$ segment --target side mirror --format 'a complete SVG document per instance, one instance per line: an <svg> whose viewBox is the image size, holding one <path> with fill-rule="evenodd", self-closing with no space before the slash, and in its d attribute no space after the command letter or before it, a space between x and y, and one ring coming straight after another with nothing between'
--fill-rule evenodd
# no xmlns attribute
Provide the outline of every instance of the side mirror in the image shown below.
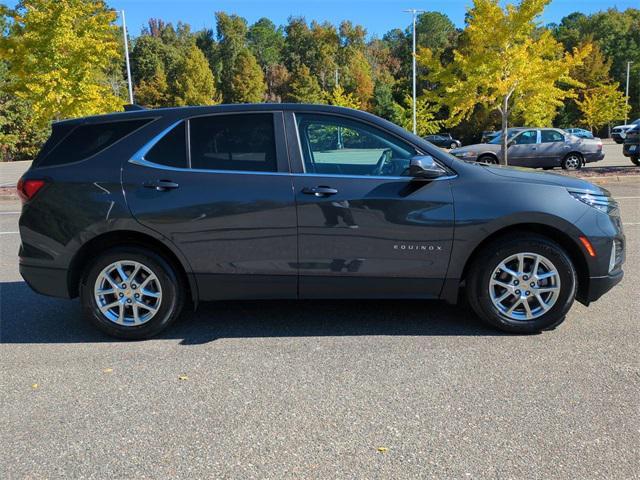
<svg viewBox="0 0 640 480"><path fill-rule="evenodd" d="M426 179L434 179L444 175L447 172L430 156L416 156L410 159L409 173L411 177Z"/></svg>
<svg viewBox="0 0 640 480"><path fill-rule="evenodd" d="M511 140L507 142L507 148L512 146L515 145L515 141L513 140Z"/></svg>

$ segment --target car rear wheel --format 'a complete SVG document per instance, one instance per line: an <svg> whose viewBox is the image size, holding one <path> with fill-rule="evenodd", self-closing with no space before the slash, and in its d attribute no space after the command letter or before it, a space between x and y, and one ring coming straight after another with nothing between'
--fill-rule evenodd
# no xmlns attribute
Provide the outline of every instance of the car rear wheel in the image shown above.
<svg viewBox="0 0 640 480"><path fill-rule="evenodd" d="M152 337L168 327L179 315L184 302L184 291L179 278L172 266L161 257L150 251L137 247L120 247L109 250L98 257L86 270L82 280L80 296L85 316L100 330L113 337L132 340Z"/></svg>
<svg viewBox="0 0 640 480"><path fill-rule="evenodd" d="M480 163L491 164L495 165L499 164L498 159L492 155L481 155L478 159L479 164Z"/></svg>
<svg viewBox="0 0 640 480"><path fill-rule="evenodd" d="M458 148L458 147L457 143L453 142L454 143L451 143L449 148L452 149Z"/></svg>
<svg viewBox="0 0 640 480"><path fill-rule="evenodd" d="M503 238L493 243L483 250L473 263L467 278L467 294L469 303L477 314L487 323L502 330L515 333L534 333L553 328L562 322L575 299L577 284L577 279L575 269L569 257L559 245L544 237L536 235L518 235Z"/></svg>
<svg viewBox="0 0 640 480"><path fill-rule="evenodd" d="M640 157L631 157L631 159L632 163L636 165L636 166L640 166Z"/></svg>
<svg viewBox="0 0 640 480"><path fill-rule="evenodd" d="M566 170L578 170L582 168L583 163L583 159L581 155L577 153L570 153L564 158L562 162L561 167Z"/></svg>

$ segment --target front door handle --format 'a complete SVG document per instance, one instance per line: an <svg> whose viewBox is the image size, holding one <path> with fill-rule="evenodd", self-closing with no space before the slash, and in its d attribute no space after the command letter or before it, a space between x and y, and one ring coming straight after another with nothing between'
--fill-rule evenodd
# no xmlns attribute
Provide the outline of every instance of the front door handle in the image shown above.
<svg viewBox="0 0 640 480"><path fill-rule="evenodd" d="M143 186L146 188L150 188L154 189L158 191L164 191L172 189L177 189L179 186L179 184L169 180L159 180L155 181L149 181L144 183Z"/></svg>
<svg viewBox="0 0 640 480"><path fill-rule="evenodd" d="M338 193L337 189L325 186L318 186L313 188L307 187L303 188L302 193L319 197L334 195Z"/></svg>

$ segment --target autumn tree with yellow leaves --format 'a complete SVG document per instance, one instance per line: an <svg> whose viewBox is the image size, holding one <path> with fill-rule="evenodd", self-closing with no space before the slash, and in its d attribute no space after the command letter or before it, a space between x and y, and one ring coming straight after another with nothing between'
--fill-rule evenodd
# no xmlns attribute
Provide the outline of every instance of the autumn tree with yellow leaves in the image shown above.
<svg viewBox="0 0 640 480"><path fill-rule="evenodd" d="M558 109L566 98L575 95L572 89L581 85L569 76L569 72L589 54L589 48L575 49L571 52L565 52L563 47L548 30L538 28L538 18L550 0L522 0L518 5L508 4L503 8L498 0L476 0L467 15L467 26L458 47L453 53L453 61L445 65L428 49L422 49L417 59L428 72L430 81L436 86L430 91L426 92L427 98L448 108L448 125L455 125L472 114L479 105L498 111L502 121L502 161L507 164L507 130L511 112L517 112L527 125L550 125Z"/></svg>
<svg viewBox="0 0 640 480"><path fill-rule="evenodd" d="M9 35L0 37L0 58L6 61L9 67L10 80L4 88L31 105L31 121L39 128L53 120L121 110L124 102L114 94L106 79L105 73L113 60L120 56L115 11L108 8L103 0L23 0L13 9L6 9L3 13L9 20Z"/></svg>

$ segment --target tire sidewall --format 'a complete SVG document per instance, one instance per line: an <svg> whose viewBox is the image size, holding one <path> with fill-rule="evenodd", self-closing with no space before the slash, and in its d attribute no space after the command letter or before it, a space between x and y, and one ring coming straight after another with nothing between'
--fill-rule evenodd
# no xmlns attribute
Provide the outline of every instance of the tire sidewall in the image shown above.
<svg viewBox="0 0 640 480"><path fill-rule="evenodd" d="M80 286L80 298L85 317L100 330L109 335L122 339L134 340L148 338L155 335L166 328L172 323L179 314L183 304L183 292L174 268L161 257L147 250L137 247L120 247L108 251L98 257L85 271ZM146 266L156 275L162 289L162 301L159 309L152 319L142 325L134 326L124 326L116 324L105 317L100 310L94 296L94 287L97 278L104 268L115 262L126 260L136 261Z"/></svg>
<svg viewBox="0 0 640 480"><path fill-rule="evenodd" d="M504 242L499 248L483 257L483 265L477 265L477 272L475 276L473 288L475 298L469 299L485 320L503 330L520 333L536 333L543 330L553 328L563 321L566 314L572 306L576 295L577 277L575 269L569 257L560 246L543 238L536 237L529 240L523 239ZM559 298L550 310L540 317L532 320L524 321L510 319L502 314L494 307L489 294L489 284L490 278L497 266L508 257L518 253L535 253L543 256L553 263L559 273L561 285Z"/></svg>

